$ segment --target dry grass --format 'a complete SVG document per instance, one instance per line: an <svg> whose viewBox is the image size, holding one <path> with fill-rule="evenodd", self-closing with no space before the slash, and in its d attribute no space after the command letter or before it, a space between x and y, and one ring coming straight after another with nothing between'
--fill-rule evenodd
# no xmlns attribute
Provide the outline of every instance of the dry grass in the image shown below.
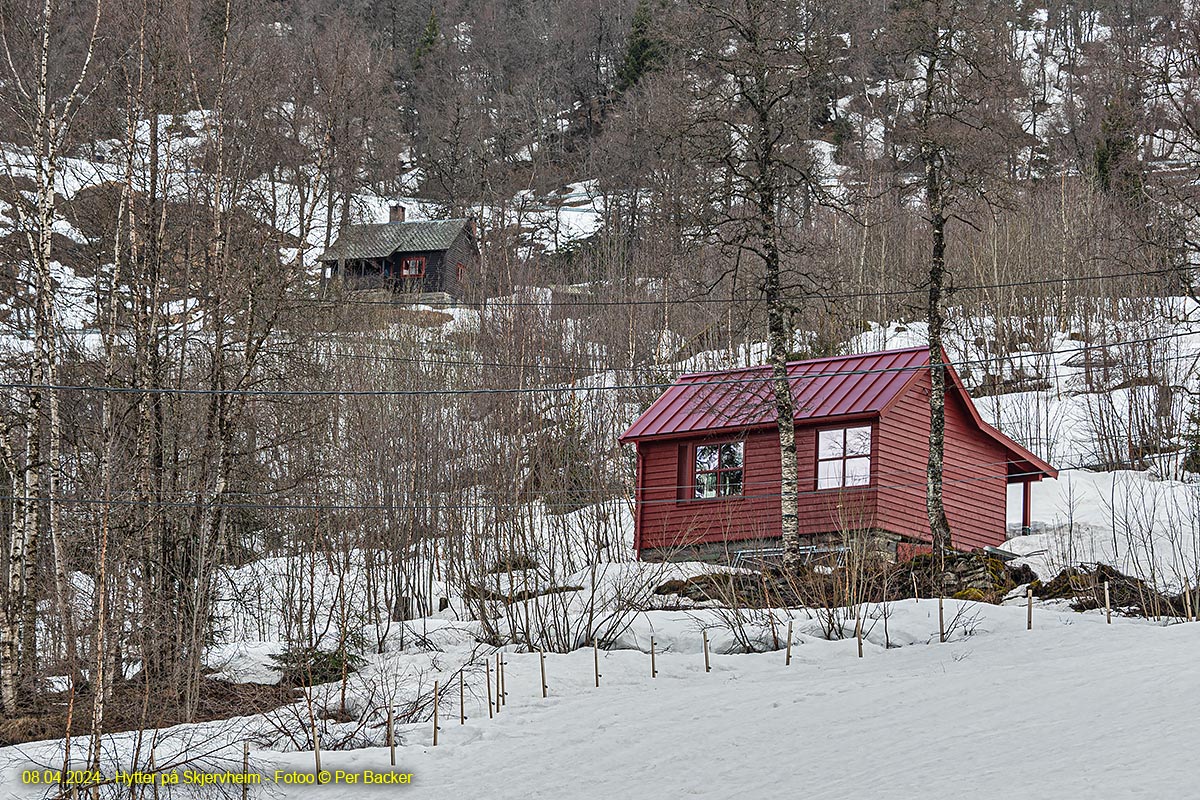
<svg viewBox="0 0 1200 800"><path fill-rule="evenodd" d="M109 733L132 730L162 728L186 722L201 722L265 712L293 702L297 697L296 690L285 686L245 683L231 683L212 679L204 681L196 715L187 719L178 700L171 692L151 689L148 701L146 685L131 682L119 686L105 709L105 731ZM26 708L22 716L0 716L0 747L65 737L69 697L68 693L50 693L43 696ZM75 696L72 734L86 734L92 698L86 687Z"/></svg>

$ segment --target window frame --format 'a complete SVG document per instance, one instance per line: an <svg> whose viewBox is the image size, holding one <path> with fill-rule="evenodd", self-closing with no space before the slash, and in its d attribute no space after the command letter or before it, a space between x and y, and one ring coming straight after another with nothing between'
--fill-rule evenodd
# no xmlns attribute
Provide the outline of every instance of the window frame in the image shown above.
<svg viewBox="0 0 1200 800"><path fill-rule="evenodd" d="M404 255L400 257L396 277L402 279L421 278L426 275L427 257L422 255ZM410 272L406 270L406 264L410 262L416 262L418 266L418 272Z"/></svg>
<svg viewBox="0 0 1200 800"><path fill-rule="evenodd" d="M855 422L847 422L834 426L824 426L816 429L814 433L814 453L813 486L815 491L824 492L847 491L859 491L876 487L876 451L877 427L873 420L863 420ZM865 455L846 455L846 435L849 429L867 428L870 436L870 445ZM842 434L842 456L834 458L821 458L821 434L840 430ZM868 463L868 479L866 483L850 485L846 485L846 461L866 458ZM839 484L835 486L821 486L821 464L839 462L841 466Z"/></svg>
<svg viewBox="0 0 1200 800"><path fill-rule="evenodd" d="M745 497L746 445L745 438L725 438L709 441L693 442L687 449L689 484L683 488L683 499L687 502L710 502L740 499ZM739 445L741 450L740 465L736 468L722 467L718 465L715 469L699 470L697 462L698 450L702 447L718 447L718 463L720 448L728 445ZM720 488L722 474L740 472L739 489L736 494L716 494L710 497L697 495L698 474L711 474L716 476L716 486Z"/></svg>

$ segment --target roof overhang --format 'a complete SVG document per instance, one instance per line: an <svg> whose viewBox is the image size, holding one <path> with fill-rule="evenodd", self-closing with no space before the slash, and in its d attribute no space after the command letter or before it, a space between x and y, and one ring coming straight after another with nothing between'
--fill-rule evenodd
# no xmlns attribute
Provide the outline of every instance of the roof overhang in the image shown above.
<svg viewBox="0 0 1200 800"><path fill-rule="evenodd" d="M629 435L629 429L618 437L618 442L622 444L636 444L643 441L667 441L684 439L709 438L716 438L776 429L777 425L773 422L739 425L720 428L706 428L651 435ZM880 411L840 415L830 415L817 418L798 418L793 421L797 428L810 428L859 421L878 419L881 415Z"/></svg>
<svg viewBox="0 0 1200 800"><path fill-rule="evenodd" d="M1008 483L1018 483L1028 481L1039 481L1044 477L1057 478L1059 473L1055 467L983 420L969 395L961 378L953 367L947 364L946 369L950 379L949 385L959 393L974 422L981 432L1005 448L1008 461Z"/></svg>
<svg viewBox="0 0 1200 800"><path fill-rule="evenodd" d="M776 414L770 367L765 365L724 371L690 373L679 376L620 436L622 442L680 436L694 437L774 426ZM876 416L910 386L917 376L927 369L928 348L906 348L899 350L788 362L787 370L797 424L810 425L829 421Z"/></svg>
<svg viewBox="0 0 1200 800"><path fill-rule="evenodd" d="M957 372L949 363L943 351L943 358L949 378L947 388L958 393L973 422L982 434L1002 446L1006 452L1008 471L1007 479L1011 484L1057 477L1059 473L1055 467L983 420ZM720 436L769 429L775 425L770 422L678 430L656 433L635 433L649 409L617 439L622 444ZM899 383L894 393L882 408L857 413L824 415L817 417L801 417L796 420L797 425L808 427L857 419L873 419L885 415L900 397L909 390L922 370L909 365L898 368L910 374ZM677 387L688 378L719 376L721 371L681 376L671 388Z"/></svg>

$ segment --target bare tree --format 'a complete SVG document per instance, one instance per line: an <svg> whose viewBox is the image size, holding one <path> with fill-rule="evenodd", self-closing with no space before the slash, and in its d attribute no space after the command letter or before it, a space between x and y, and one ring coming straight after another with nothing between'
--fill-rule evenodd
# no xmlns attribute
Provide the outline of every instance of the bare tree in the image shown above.
<svg viewBox="0 0 1200 800"><path fill-rule="evenodd" d="M34 196L30 203L16 202L17 221L27 247L28 282L34 294L33 351L28 376L28 396L25 412L25 453L19 526L14 524L9 544L4 603L0 603L0 709L14 711L26 686L22 682L36 672L37 650L33 572L42 531L48 523L55 563L56 595L60 610L66 613L69 591L62 559L64 551L56 502L61 431L58 394L52 388L56 382L57 360L55 281L50 269L55 256L53 234L57 204L57 183L72 124L87 90L101 17L101 0L95 1L90 27L75 51L62 41L62 28L55 0L43 0L39 7L13 9L0 18L0 39L6 55L5 99L30 163L14 165L11 154L5 156L5 169L11 186L24 168L34 174ZM48 452L43 456L42 443L48 440ZM59 59L71 65L64 69Z"/></svg>
<svg viewBox="0 0 1200 800"><path fill-rule="evenodd" d="M799 565L798 474L795 437L795 406L786 364L796 348L793 317L799 305L796 297L813 281L796 259L803 228L822 192L817 161L807 140L811 121L823 99L812 92L828 68L823 33L827 18L808 4L738 0L734 2L698 2L694 6L702 31L701 61L694 65L704 75L698 107L705 118L686 134L703 136L724 180L709 185L710 208L718 209L709 224L735 255L726 272L737 274L744 254L757 262L749 270L766 307L770 386L780 445L780 483L781 532L786 566Z"/></svg>
<svg viewBox="0 0 1200 800"><path fill-rule="evenodd" d="M964 202L982 192L985 199L987 178L994 176L1021 133L1007 108L1016 80L1015 68L1001 44L1012 21L987 4L964 0L920 0L899 11L893 28L896 62L907 66L898 101L904 121L896 132L898 140L907 147L906 154L920 170L918 184L927 209L929 252L925 317L928 327L931 386L929 448L926 489L928 518L935 552L942 554L951 544L951 534L943 499L943 466L945 443L946 364L944 351L945 295L948 276L947 253L947 226L952 219L966 219L956 213Z"/></svg>

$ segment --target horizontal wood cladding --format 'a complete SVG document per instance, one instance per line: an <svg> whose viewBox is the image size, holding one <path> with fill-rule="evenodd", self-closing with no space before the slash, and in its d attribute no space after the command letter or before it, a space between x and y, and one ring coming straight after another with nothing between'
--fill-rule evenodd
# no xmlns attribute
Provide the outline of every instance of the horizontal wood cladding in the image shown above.
<svg viewBox="0 0 1200 800"><path fill-rule="evenodd" d="M963 400L956 392L947 395L943 494L954 548L965 549L1001 544L1006 537L1007 453L999 443L978 431ZM880 480L879 515L882 528L925 541L930 541L925 489L930 415L928 405L929 377L926 373L885 415L880 424L881 460L891 472Z"/></svg>
<svg viewBox="0 0 1200 800"><path fill-rule="evenodd" d="M731 437L689 440L645 441L639 445L641 454L640 501L638 516L640 548L684 546L725 540L734 541L778 537L780 529L780 475L778 438L774 430L754 432L744 436L743 496L699 500L691 498L691 444L727 440ZM875 492L872 487L816 491L814 478L816 426L797 427L797 451L800 479L799 492L800 532L808 535L875 525Z"/></svg>
<svg viewBox="0 0 1200 800"><path fill-rule="evenodd" d="M805 535L871 528L918 541L930 541L925 495L929 423L929 375L924 373L876 419L825 419L816 424L798 425L796 435L799 476L800 532ZM724 541L734 542L778 538L780 526L778 433L772 427L744 434L743 496L700 500L691 499L691 446L704 443L729 440L732 436L639 441L637 540L639 549L680 547ZM944 496L954 546L964 550L1003 543L1006 535L1007 453L1002 445L976 428L963 398L953 391L947 397ZM861 488L816 490L816 446L818 430L862 424L872 424L871 484Z"/></svg>
<svg viewBox="0 0 1200 800"><path fill-rule="evenodd" d="M478 253L469 232L465 229L455 240L452 246L443 253L439 253L438 276L436 282L432 282L426 291L443 291L454 297L463 297L468 285L477 282L479 269ZM461 276L458 267L460 263L463 267Z"/></svg>

